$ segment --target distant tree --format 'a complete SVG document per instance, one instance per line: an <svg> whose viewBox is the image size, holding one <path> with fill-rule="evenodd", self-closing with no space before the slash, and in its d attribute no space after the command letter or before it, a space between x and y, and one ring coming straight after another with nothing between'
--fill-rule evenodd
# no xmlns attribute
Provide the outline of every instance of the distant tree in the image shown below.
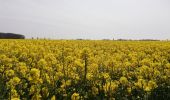
<svg viewBox="0 0 170 100"><path fill-rule="evenodd" d="M0 32L0 39L25 39L25 36L20 34L10 33L6 33Z"/></svg>

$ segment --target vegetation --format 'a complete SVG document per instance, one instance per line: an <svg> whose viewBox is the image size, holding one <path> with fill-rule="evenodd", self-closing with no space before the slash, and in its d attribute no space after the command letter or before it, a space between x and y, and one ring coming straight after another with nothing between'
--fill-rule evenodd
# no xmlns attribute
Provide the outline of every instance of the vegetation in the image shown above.
<svg viewBox="0 0 170 100"><path fill-rule="evenodd" d="M0 39L25 39L25 36L20 34L10 33L4 33L0 32Z"/></svg>
<svg viewBox="0 0 170 100"><path fill-rule="evenodd" d="M125 99L134 100L166 100L170 99L170 42L156 41L106 41L70 40L54 40L56 41L48 40L0 40L0 99L27 100L65 100L69 99L76 100L108 100L127 100Z"/></svg>

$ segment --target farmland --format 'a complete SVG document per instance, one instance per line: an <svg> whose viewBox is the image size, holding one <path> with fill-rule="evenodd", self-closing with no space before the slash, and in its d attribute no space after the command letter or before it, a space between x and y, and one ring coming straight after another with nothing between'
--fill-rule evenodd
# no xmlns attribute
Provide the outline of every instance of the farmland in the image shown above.
<svg viewBox="0 0 170 100"><path fill-rule="evenodd" d="M75 100L85 100L94 99L102 100L106 99L112 100L116 99L117 100L127 99L132 100L147 100L166 99L170 98L170 42L162 41L117 41L95 40L0 40L0 99L12 99L19 100L17 99L28 100L64 100L70 99Z"/></svg>

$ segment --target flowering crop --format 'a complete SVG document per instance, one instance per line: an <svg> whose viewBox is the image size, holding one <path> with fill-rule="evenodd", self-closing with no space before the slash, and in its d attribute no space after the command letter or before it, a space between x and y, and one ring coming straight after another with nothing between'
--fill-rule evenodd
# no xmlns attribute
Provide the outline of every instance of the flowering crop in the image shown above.
<svg viewBox="0 0 170 100"><path fill-rule="evenodd" d="M61 100L70 99L74 100L95 99L103 100L104 99L119 99L117 100L128 99L133 100L140 99L165 99L165 97L170 98L170 42L156 41L147 41L143 42L133 41L108 41L70 40L0 40L0 99L25 100L54 100L58 99Z"/></svg>

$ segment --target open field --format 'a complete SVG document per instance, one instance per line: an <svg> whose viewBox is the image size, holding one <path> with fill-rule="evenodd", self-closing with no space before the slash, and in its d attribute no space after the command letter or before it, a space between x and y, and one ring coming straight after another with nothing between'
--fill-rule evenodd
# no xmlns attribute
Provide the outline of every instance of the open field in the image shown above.
<svg viewBox="0 0 170 100"><path fill-rule="evenodd" d="M0 40L0 99L13 99L18 100L19 98L23 100L56 100L65 100L69 99L76 100L83 99L81 100L87 99L96 100L94 99L102 100L106 99L111 100L127 100L125 99L134 100L163 100L170 99L170 42L156 41L109 41L77 40Z"/></svg>

